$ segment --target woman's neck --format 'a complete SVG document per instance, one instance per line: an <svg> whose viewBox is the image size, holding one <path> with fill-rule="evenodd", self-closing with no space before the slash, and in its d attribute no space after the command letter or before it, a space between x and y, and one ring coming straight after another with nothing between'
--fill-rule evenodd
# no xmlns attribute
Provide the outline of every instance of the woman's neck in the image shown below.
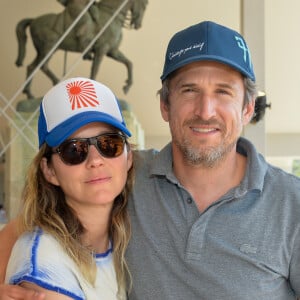
<svg viewBox="0 0 300 300"><path fill-rule="evenodd" d="M83 244L89 247L96 253L102 253L108 250L109 244L109 233L111 213L111 208L107 209L102 207L96 209L93 206L90 210L85 208L82 212L78 213L78 216L85 230L82 236L82 240Z"/></svg>

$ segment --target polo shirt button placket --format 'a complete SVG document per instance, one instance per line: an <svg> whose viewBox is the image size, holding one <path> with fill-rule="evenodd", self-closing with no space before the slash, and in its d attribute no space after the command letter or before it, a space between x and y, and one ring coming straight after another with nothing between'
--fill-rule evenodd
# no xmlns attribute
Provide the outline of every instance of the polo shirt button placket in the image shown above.
<svg viewBox="0 0 300 300"><path fill-rule="evenodd" d="M190 198L187 198L187 202L188 204L192 204L193 202L192 198L188 197Z"/></svg>

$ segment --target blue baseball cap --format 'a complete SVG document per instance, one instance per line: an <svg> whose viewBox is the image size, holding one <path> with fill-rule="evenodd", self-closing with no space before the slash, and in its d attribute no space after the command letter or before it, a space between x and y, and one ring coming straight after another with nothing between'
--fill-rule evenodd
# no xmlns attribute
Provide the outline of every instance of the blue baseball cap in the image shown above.
<svg viewBox="0 0 300 300"><path fill-rule="evenodd" d="M109 88L98 82L87 78L79 77L68 79L59 83L50 89L43 98L40 105L40 112L38 124L39 148L46 142L49 146L54 147L59 145L72 134L81 127L92 122L102 122L114 126L130 137L131 133L126 126L118 100Z"/></svg>
<svg viewBox="0 0 300 300"><path fill-rule="evenodd" d="M229 28L210 21L205 21L189 27L175 34L170 40L165 57L165 62L163 72L160 78L163 82L171 73L181 67L193 62L208 60L223 63L235 69L255 82L255 77L249 49L243 37L237 32Z"/></svg>

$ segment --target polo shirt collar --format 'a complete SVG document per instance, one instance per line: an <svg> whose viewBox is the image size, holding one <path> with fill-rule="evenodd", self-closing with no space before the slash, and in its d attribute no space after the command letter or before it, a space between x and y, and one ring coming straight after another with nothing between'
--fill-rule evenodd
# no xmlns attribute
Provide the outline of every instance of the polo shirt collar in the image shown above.
<svg viewBox="0 0 300 300"><path fill-rule="evenodd" d="M246 172L244 177L240 185L235 191L236 197L243 194L250 190L255 190L262 191L264 183L264 178L266 174L268 166L263 156L257 152L253 144L248 140L242 137L240 137L237 144L237 152L247 157L247 163ZM175 176L173 172L173 167L172 146L169 142L156 156L153 161L150 168L150 175L159 176L163 176L173 182L178 184L178 181Z"/></svg>

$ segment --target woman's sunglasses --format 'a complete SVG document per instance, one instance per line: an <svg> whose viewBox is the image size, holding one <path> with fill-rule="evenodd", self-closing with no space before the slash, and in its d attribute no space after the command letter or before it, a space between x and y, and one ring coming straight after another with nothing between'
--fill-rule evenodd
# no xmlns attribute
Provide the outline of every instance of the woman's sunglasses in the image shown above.
<svg viewBox="0 0 300 300"><path fill-rule="evenodd" d="M88 155L89 147L90 145L94 145L98 151L103 157L110 158L114 158L120 156L123 152L126 141L126 137L119 133L105 133L94 137L88 138L76 138L64 141L58 148L52 151L53 155L57 153L65 164L72 165L76 165L84 162Z"/></svg>

